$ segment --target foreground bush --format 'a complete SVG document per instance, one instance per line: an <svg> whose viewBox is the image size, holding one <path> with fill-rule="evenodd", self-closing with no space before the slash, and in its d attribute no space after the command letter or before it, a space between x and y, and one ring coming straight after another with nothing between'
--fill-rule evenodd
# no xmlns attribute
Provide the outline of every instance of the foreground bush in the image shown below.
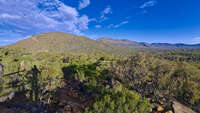
<svg viewBox="0 0 200 113"><path fill-rule="evenodd" d="M85 113L149 113L152 109L150 104L148 100L146 99L144 99L136 93L133 92L126 89L121 89L123 90L119 91L115 89L111 89L104 92L97 100Z"/></svg>

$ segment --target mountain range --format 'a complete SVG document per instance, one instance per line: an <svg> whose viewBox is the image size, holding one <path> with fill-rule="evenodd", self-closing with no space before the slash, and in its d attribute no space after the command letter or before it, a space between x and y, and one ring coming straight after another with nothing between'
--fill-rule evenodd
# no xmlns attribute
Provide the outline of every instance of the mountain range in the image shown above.
<svg viewBox="0 0 200 113"><path fill-rule="evenodd" d="M34 53L37 52L46 52L65 53L102 53L121 54L127 54L131 52L131 49L128 49L120 47L116 47L116 46L103 43L97 40L93 40L89 38L82 36L78 36L70 34L59 32L53 32L49 33L45 33L37 35L31 36L31 37L24 40L19 41L13 44L7 46L5 47L14 48L18 47L23 48L25 48L29 50Z"/></svg>
<svg viewBox="0 0 200 113"><path fill-rule="evenodd" d="M58 32L53 32L49 33L45 33L32 36L29 38L22 40L10 45L6 46L7 47L14 47L14 48L18 47L25 48L32 51L33 52L40 52L44 51L49 52L64 53L62 52L75 53L89 53L100 52L116 54L127 54L139 49L174 49L200 49L200 44L195 44L191 45L187 44L179 44L159 43L153 43L139 42L131 41L126 39L116 40L118 39L104 38L100 38L97 40L93 40L89 38L82 36L78 36L66 33Z"/></svg>
<svg viewBox="0 0 200 113"><path fill-rule="evenodd" d="M154 43L138 42L132 41L125 39L118 40L109 38L99 38L98 41L108 44L114 45L122 47L140 48L144 48L159 49L196 49L200 48L200 44L188 44L178 43L174 44L166 43Z"/></svg>

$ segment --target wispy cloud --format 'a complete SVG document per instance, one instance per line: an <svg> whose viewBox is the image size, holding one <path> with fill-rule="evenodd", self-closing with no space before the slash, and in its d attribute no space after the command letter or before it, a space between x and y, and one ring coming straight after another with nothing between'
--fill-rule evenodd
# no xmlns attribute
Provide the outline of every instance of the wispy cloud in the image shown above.
<svg viewBox="0 0 200 113"><path fill-rule="evenodd" d="M89 4L90 6L90 0L82 0L79 5L79 10L80 10L87 7Z"/></svg>
<svg viewBox="0 0 200 113"><path fill-rule="evenodd" d="M142 10L144 11L141 11L135 14L135 16L142 15L148 13L148 11L146 10Z"/></svg>
<svg viewBox="0 0 200 113"><path fill-rule="evenodd" d="M7 30L0 29L0 46L2 46L6 45L11 44L17 41L30 37L30 34L29 36L27 35L28 36L23 36L17 33L14 33L10 30L11 31Z"/></svg>
<svg viewBox="0 0 200 113"><path fill-rule="evenodd" d="M96 25L95 28L101 28L101 25Z"/></svg>
<svg viewBox="0 0 200 113"><path fill-rule="evenodd" d="M9 39L3 39L5 40L0 40L0 46L4 46L10 44L11 44L20 40L21 39L13 39L7 40Z"/></svg>
<svg viewBox="0 0 200 113"><path fill-rule="evenodd" d="M1 14L0 13L0 18L3 19L20 19L20 17L16 15L12 15L5 13Z"/></svg>
<svg viewBox="0 0 200 113"><path fill-rule="evenodd" d="M103 14L111 14L112 12L111 7L110 6L106 6L108 7L104 9L102 13Z"/></svg>
<svg viewBox="0 0 200 113"><path fill-rule="evenodd" d="M110 24L109 26L108 24L108 28L113 28L114 24Z"/></svg>
<svg viewBox="0 0 200 113"><path fill-rule="evenodd" d="M107 6L102 12L101 10L100 17L98 17L90 19L90 21L91 21L95 22L100 23L110 18L107 16L110 14L112 14L112 10L110 6ZM97 26L94 27L96 28L100 28L98 24Z"/></svg>
<svg viewBox="0 0 200 113"><path fill-rule="evenodd" d="M7 42L5 43L9 42L12 42L14 40L0 40L0 42L4 42L2 43Z"/></svg>
<svg viewBox="0 0 200 113"><path fill-rule="evenodd" d="M122 27L120 26L130 23L128 21L124 21L118 24L111 24L107 27L110 28L117 28Z"/></svg>
<svg viewBox="0 0 200 113"><path fill-rule="evenodd" d="M107 20L108 18L109 17L105 17L107 16L105 15L112 14L112 10L110 6L107 6L101 13L101 17L100 15L101 21Z"/></svg>
<svg viewBox="0 0 200 113"><path fill-rule="evenodd" d="M87 15L80 15L76 8L69 6L58 0L41 0L43 1L37 0L0 0L1 7L0 8L0 20L1 18L0 24L3 30L12 30L12 32L23 34L24 36L42 32L50 32L54 31L67 32L77 34L81 32L83 30L88 29L88 24L90 20Z"/></svg>
<svg viewBox="0 0 200 113"><path fill-rule="evenodd" d="M200 44L200 37L196 37L192 39L192 44Z"/></svg>
<svg viewBox="0 0 200 113"><path fill-rule="evenodd" d="M148 1L141 5L140 8L143 9L148 7L152 7L156 5L157 3L157 1L155 0L151 0L149 1Z"/></svg>

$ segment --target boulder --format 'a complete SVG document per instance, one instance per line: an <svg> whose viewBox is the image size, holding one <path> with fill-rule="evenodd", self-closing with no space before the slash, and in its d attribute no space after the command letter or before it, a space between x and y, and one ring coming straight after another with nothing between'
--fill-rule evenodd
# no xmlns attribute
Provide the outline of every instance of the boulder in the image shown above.
<svg viewBox="0 0 200 113"><path fill-rule="evenodd" d="M187 107L176 101L173 101L173 106L172 104L174 112L175 113L196 113L194 111Z"/></svg>

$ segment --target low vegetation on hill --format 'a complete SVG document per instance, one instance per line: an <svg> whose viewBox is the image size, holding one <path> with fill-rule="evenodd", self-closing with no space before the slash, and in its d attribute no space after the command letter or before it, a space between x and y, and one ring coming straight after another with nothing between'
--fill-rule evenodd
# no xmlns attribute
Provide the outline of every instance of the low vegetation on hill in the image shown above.
<svg viewBox="0 0 200 113"><path fill-rule="evenodd" d="M50 33L46 33L33 36L24 40L19 41L16 43L8 46L6 47L13 48L19 47L21 48L25 48L29 50L34 53L40 52L44 52L65 53L99 53L101 52L113 55L128 54L134 53L134 51L132 49L122 48L106 44L83 36L77 36L70 34L58 32L54 32Z"/></svg>

